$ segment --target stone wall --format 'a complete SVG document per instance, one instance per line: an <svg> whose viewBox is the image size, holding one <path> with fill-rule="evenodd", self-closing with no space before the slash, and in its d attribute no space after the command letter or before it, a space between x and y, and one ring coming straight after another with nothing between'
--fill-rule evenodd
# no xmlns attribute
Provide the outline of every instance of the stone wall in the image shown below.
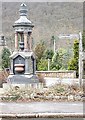
<svg viewBox="0 0 85 120"><path fill-rule="evenodd" d="M70 70L71 71L65 70L67 71L36 71L37 76L39 74L40 74L44 77L50 77L63 78L76 78L76 71Z"/></svg>

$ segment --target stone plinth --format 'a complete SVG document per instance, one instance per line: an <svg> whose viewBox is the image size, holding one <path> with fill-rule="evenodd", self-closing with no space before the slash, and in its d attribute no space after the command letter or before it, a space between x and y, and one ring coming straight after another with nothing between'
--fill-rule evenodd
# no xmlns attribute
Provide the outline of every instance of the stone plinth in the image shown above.
<svg viewBox="0 0 85 120"><path fill-rule="evenodd" d="M36 75L9 75L7 79L7 83L16 84L28 84L39 83L39 81Z"/></svg>

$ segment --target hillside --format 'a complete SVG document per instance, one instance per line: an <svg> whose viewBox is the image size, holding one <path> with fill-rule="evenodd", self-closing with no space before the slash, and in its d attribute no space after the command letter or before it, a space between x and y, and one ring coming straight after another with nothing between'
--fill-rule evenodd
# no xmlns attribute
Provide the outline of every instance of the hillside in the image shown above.
<svg viewBox="0 0 85 120"><path fill-rule="evenodd" d="M41 40L45 41L48 46L50 46L51 43L50 42L51 38L53 35L57 37L57 35L62 34L78 33L78 32L82 30L83 24L83 3L71 2L45 2L41 3L37 2L36 3L32 2L28 2L30 3L26 3L28 7L28 19L29 19L33 22L35 26L33 32L33 36L34 44L35 44ZM11 42L14 40L14 31L12 26L14 23L19 17L19 12L20 4L22 3L8 2L10 3L4 2L3 1L2 9L3 13L2 23L3 21L2 27L3 25L3 33L5 36L6 37L8 46L12 49L14 45L12 44L15 42ZM58 47L67 46L67 42L69 44L73 44L73 39L72 42L68 40L63 40L57 39L56 44L57 49Z"/></svg>

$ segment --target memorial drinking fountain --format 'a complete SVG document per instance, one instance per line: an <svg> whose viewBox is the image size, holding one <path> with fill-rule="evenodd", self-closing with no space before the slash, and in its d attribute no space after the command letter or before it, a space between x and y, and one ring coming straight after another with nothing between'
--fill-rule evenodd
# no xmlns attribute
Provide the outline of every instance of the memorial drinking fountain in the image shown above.
<svg viewBox="0 0 85 120"><path fill-rule="evenodd" d="M32 33L32 28L34 27L33 23L29 20L27 18L27 12L28 12L26 4L22 3L20 7L20 11L19 9L20 14L20 18L16 21L15 22L13 26L13 27L15 31L15 49L13 53L10 57L11 66L10 70L10 74L7 79L8 84L9 83L24 84L39 83L39 81L35 73L36 67L36 63L35 56L32 50L32 41L31 37Z"/></svg>

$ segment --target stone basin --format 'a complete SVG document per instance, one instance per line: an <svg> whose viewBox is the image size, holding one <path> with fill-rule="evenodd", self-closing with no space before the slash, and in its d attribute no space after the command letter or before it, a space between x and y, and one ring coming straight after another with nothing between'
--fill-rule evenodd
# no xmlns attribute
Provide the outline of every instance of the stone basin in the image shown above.
<svg viewBox="0 0 85 120"><path fill-rule="evenodd" d="M15 64L14 67L15 65L15 70L16 72L20 72L24 71L24 64Z"/></svg>
<svg viewBox="0 0 85 120"><path fill-rule="evenodd" d="M24 64L16 64L13 66L18 67L24 67Z"/></svg>

